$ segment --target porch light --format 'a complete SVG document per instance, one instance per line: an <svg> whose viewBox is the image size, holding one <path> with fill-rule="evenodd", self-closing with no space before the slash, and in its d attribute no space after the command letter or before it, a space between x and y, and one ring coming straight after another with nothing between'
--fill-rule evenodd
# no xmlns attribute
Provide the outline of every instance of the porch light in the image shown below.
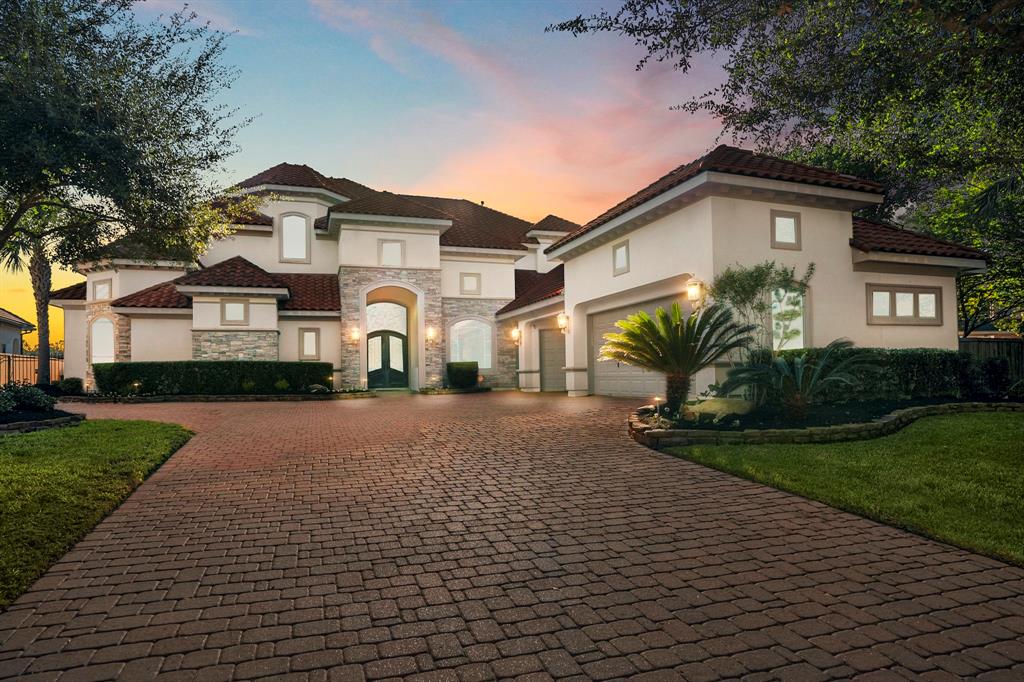
<svg viewBox="0 0 1024 682"><path fill-rule="evenodd" d="M687 298L690 303L698 303L702 300L704 293L704 286L702 281L698 280L691 280L686 287Z"/></svg>
<svg viewBox="0 0 1024 682"><path fill-rule="evenodd" d="M569 322L568 317L565 313L559 313L557 317L557 325L559 330L564 334L567 332Z"/></svg>
<svg viewBox="0 0 1024 682"><path fill-rule="evenodd" d="M358 343L360 339L361 335L360 329L357 327L353 327L350 331L349 336L351 343Z"/></svg>
<svg viewBox="0 0 1024 682"><path fill-rule="evenodd" d="M436 330L433 326L428 326L425 331L426 341L429 343L433 343L436 339Z"/></svg>
<svg viewBox="0 0 1024 682"><path fill-rule="evenodd" d="M517 346L520 344L521 334L521 330L517 327L513 327L510 332L513 343Z"/></svg>

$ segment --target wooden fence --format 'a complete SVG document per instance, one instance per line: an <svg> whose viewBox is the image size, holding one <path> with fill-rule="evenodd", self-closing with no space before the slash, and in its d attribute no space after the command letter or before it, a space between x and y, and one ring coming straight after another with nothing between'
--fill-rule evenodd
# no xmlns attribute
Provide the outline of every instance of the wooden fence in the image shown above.
<svg viewBox="0 0 1024 682"><path fill-rule="evenodd" d="M0 386L10 383L37 383L37 356L30 355L0 354ZM50 374L51 382L59 379L63 373L64 360L60 358L50 358Z"/></svg>
<svg viewBox="0 0 1024 682"><path fill-rule="evenodd" d="M1013 381L1024 379L1024 339L994 339L981 338L977 339L960 339L959 346L961 351L968 352L979 361L992 357L1004 357L1009 361L1010 375Z"/></svg>

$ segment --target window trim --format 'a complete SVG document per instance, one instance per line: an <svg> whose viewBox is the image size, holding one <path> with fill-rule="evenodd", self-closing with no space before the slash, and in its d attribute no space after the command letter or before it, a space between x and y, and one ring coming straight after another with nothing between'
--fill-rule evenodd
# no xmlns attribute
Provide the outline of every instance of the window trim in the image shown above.
<svg viewBox="0 0 1024 682"><path fill-rule="evenodd" d="M630 264L631 264L629 240L628 239L612 245L611 249L612 259L612 268L613 278L630 272ZM625 267L620 268L616 266L616 255L620 248L625 249L626 259Z"/></svg>
<svg viewBox="0 0 1024 682"><path fill-rule="evenodd" d="M114 299L113 293L112 278L104 278L106 279L96 280L92 282L92 301L106 301ZM107 284L110 295L104 298L99 298L96 293L96 287L101 284Z"/></svg>
<svg viewBox="0 0 1024 682"><path fill-rule="evenodd" d="M793 250L798 251L802 250L802 241L801 214L797 212L772 209L770 212L770 244L772 249ZM776 219L780 217L789 218L794 218L795 230L795 242L786 242L778 241L776 235Z"/></svg>
<svg viewBox="0 0 1024 682"><path fill-rule="evenodd" d="M278 224L279 242L279 262L286 263L307 264L311 263L312 239L312 222L309 216L303 213L289 212L280 215L277 220ZM284 249L285 245L284 238L284 219L289 217L298 217L304 219L305 223L305 257L300 259L292 258L286 258Z"/></svg>
<svg viewBox="0 0 1024 682"><path fill-rule="evenodd" d="M406 240L390 239L378 239L378 265L381 267L400 268L406 266ZM399 265L386 265L383 260L383 252L385 244L400 244L400 260Z"/></svg>
<svg viewBox="0 0 1024 682"><path fill-rule="evenodd" d="M459 272L459 280L460 294L465 295L480 296L482 293L482 274L478 272ZM465 286L465 280L469 277L474 277L476 280L476 289L471 289Z"/></svg>
<svg viewBox="0 0 1024 682"><path fill-rule="evenodd" d="M312 327L300 327L298 330L298 358L301 362L305 360L312 361L319 361L321 356L321 332L320 328ZM304 337L306 333L313 333L315 340L315 355L308 355L304 353Z"/></svg>
<svg viewBox="0 0 1024 682"><path fill-rule="evenodd" d="M490 328L491 335L490 358L489 362L490 367L478 367L478 371L491 371L495 369L498 360L497 356L498 350L498 331L497 326L493 321L481 316L467 315L453 319L447 326L446 331L446 362L452 362L453 330L455 326L461 323L470 321L482 323Z"/></svg>
<svg viewBox="0 0 1024 682"><path fill-rule="evenodd" d="M220 299L220 322L221 326L248 326L250 323L250 301L247 299L231 298ZM243 305L244 314L242 321L228 320L226 316L226 305L230 303L239 303Z"/></svg>
<svg viewBox="0 0 1024 682"><path fill-rule="evenodd" d="M941 286L906 285L885 283L867 283L865 290L867 325L912 326L943 326L943 291ZM896 316L896 302L895 298L897 293L912 293L914 297L914 313L912 317ZM936 298L936 316L932 318L922 318L919 314L919 300L920 294L934 294ZM873 296L875 292L889 293L889 304L890 316L875 316L873 309Z"/></svg>

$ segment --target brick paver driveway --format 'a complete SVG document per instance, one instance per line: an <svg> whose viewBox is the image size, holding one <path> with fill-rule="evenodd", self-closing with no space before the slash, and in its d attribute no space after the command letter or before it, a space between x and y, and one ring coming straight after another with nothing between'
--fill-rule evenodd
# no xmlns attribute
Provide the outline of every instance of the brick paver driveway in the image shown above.
<svg viewBox="0 0 1024 682"><path fill-rule="evenodd" d="M409 397L323 403L89 406L90 416L139 417L180 422L198 432L194 439L0 618L0 676L39 675L39 679L238 679L269 676L317 680L404 677L469 680L513 677L602 679L647 674L653 679L735 677L801 679L847 678L863 673L936 679L986 674L1007 679L1024 677L1024 571L642 448L626 439L623 401L505 394Z"/></svg>

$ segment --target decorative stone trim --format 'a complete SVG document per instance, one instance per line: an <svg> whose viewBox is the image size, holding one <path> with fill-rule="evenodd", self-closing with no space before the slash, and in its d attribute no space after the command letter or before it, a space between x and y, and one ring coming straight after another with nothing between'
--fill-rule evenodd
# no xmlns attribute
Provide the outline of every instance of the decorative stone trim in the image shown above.
<svg viewBox="0 0 1024 682"><path fill-rule="evenodd" d="M277 361L279 357L279 330L193 330L192 335L192 358L196 360L264 360Z"/></svg>
<svg viewBox="0 0 1024 682"><path fill-rule="evenodd" d="M928 416L980 412L1024 412L1024 403L1000 403L970 402L909 407L893 411L870 422L794 429L773 429L733 431L723 431L707 429L656 429L642 422L636 412L628 417L629 434L637 442L656 450L672 447L693 445L822 443L873 439L894 433L920 418Z"/></svg>
<svg viewBox="0 0 1024 682"><path fill-rule="evenodd" d="M177 402L248 402L307 401L326 401L371 398L377 398L377 393L373 391L354 391L345 393L325 394L295 394L223 395L177 395L155 396L65 396L60 398L60 402L87 403L154 403Z"/></svg>
<svg viewBox="0 0 1024 682"><path fill-rule="evenodd" d="M80 423L86 419L85 415L78 414L60 416L50 419L15 422L4 424L0 424L0 435L29 432L74 425Z"/></svg>

